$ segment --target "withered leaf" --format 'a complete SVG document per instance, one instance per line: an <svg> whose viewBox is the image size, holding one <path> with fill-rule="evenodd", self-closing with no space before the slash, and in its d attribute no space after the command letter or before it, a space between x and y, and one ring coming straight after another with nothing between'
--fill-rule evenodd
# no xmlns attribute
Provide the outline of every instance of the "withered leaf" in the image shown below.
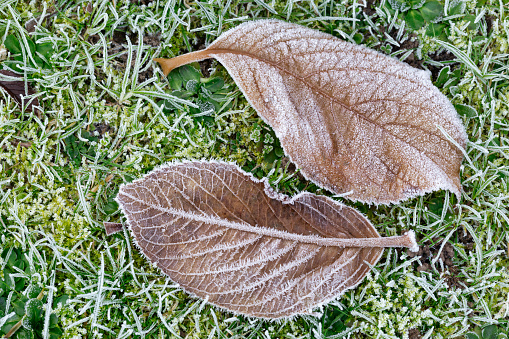
<svg viewBox="0 0 509 339"><path fill-rule="evenodd" d="M408 247L415 251L417 246L413 232L397 237L381 237L367 219L355 210L324 196L302 193L292 198L278 193L271 189L266 180L258 180L235 165L222 162L196 162L172 163L153 171L143 178L121 186L116 199L126 217L136 243L147 258L187 291L225 309L246 315L267 318L280 318L308 312L312 308L328 301L358 284L380 257L384 247Z"/></svg>
<svg viewBox="0 0 509 339"><path fill-rule="evenodd" d="M166 75L174 68L187 63L213 57L224 65L251 104L265 121L272 126L286 153L308 179L336 193L348 193L347 198L370 203L394 203L435 190L446 189L459 195L461 191L459 172L466 140L465 130L453 106L430 81L429 74L372 50L345 42L330 35L294 24L273 20L261 20L243 24L223 34L206 49L169 59L157 59Z"/></svg>
<svg viewBox="0 0 509 339"><path fill-rule="evenodd" d="M0 74L11 77L20 78L20 80L0 80L0 85L21 107L22 103L22 98L35 93L32 88L28 85L28 93L25 89L25 84L23 80L20 75L14 72L6 70L0 70ZM26 107L28 110L33 111L35 106L39 105L37 97L29 102L27 98L24 103L28 103Z"/></svg>
<svg viewBox="0 0 509 339"><path fill-rule="evenodd" d="M107 235L111 235L119 232L123 229L123 225L121 223L105 222L103 224L105 228L106 232Z"/></svg>

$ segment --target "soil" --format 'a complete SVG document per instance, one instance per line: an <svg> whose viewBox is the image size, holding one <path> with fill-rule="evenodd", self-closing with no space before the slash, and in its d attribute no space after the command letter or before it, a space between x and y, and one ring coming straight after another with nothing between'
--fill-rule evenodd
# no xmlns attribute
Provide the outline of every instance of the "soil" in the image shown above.
<svg viewBox="0 0 509 339"><path fill-rule="evenodd" d="M450 288L457 288L462 289L465 287L462 283L462 279L458 277L459 271L453 261L454 255L454 248L451 243L447 242L444 246L440 254L439 260L435 264L435 268L440 269L441 265L438 263L441 259L445 270L449 272L444 275ZM420 246L418 253L407 251L407 254L411 257L420 256L421 265L415 269L419 272L432 272L433 270L431 262L436 255L442 245L442 240L434 239L435 244L431 246L429 245Z"/></svg>
<svg viewBox="0 0 509 339"><path fill-rule="evenodd" d="M456 58L455 55L448 51L444 51L440 53L430 53L429 56L432 60L440 62L443 61L453 60ZM427 67L431 72L433 81L436 81L440 72L442 68L436 66L428 65ZM451 69L460 64L456 63L452 63L448 65L452 68Z"/></svg>
<svg viewBox="0 0 509 339"><path fill-rule="evenodd" d="M419 42L416 33L411 33L405 41L401 43L399 47L392 45L392 52L403 50L414 50L403 62L404 62L415 68L424 69L422 65L423 61L418 59L415 55L415 51L419 46ZM398 30L394 28L390 32L386 32L396 41L397 41ZM385 28L381 27L380 31L382 34L385 32Z"/></svg>
<svg viewBox="0 0 509 339"><path fill-rule="evenodd" d="M126 31L122 30L115 30L112 37L112 44L118 45L119 44L126 44L127 42L127 36Z"/></svg>
<svg viewBox="0 0 509 339"><path fill-rule="evenodd" d="M146 35L143 37L143 41L144 45L148 45L154 47L156 47L160 45L161 41L160 36L161 38L161 34L159 33L158 33L154 35ZM137 39L136 40L137 42Z"/></svg>
<svg viewBox="0 0 509 339"><path fill-rule="evenodd" d="M363 12L368 16L370 16L376 13L376 12L373 8L376 1L377 0L368 0L366 1L366 5L363 9Z"/></svg>
<svg viewBox="0 0 509 339"><path fill-rule="evenodd" d="M409 331L408 334L409 339L421 339L422 337L422 336L419 330L415 328Z"/></svg>
<svg viewBox="0 0 509 339"><path fill-rule="evenodd" d="M131 0L131 3L141 5L145 5L145 6L154 1L152 0Z"/></svg>
<svg viewBox="0 0 509 339"><path fill-rule="evenodd" d="M415 49L419 46L419 42L417 38L417 35L412 33L413 34L410 34L408 39L403 42L400 46L401 47L393 47L394 50L401 50L401 49L405 50L414 49L414 51L404 60L403 61L411 66L419 69L423 69L422 62L423 64L423 60L417 59L414 53L415 53Z"/></svg>
<svg viewBox="0 0 509 339"><path fill-rule="evenodd" d="M462 230L458 230L458 238L459 242L463 244L465 246L466 250L470 251L474 249L475 245L473 238L469 232L465 232Z"/></svg>
<svg viewBox="0 0 509 339"><path fill-rule="evenodd" d="M409 257L421 256L421 260L422 265L417 268L418 271L429 271L423 267L432 267L429 265L433 259L435 255L440 249L442 242L440 241L431 246L427 245L421 246L417 253L413 252L408 252ZM450 243L446 243L443 248L440 254L440 258L447 269L455 268L452 260L454 257L454 247Z"/></svg>
<svg viewBox="0 0 509 339"><path fill-rule="evenodd" d="M94 127L95 129L99 134L99 139L101 139L105 133L111 130L113 130L111 126L107 124L103 123L94 123Z"/></svg>
<svg viewBox="0 0 509 339"><path fill-rule="evenodd" d="M92 2L90 2L86 5L85 10L86 12L91 13L92 13L94 8Z"/></svg>
<svg viewBox="0 0 509 339"><path fill-rule="evenodd" d="M213 59L207 59L199 62L201 72L204 77L210 77L210 70L212 66L213 62Z"/></svg>
<svg viewBox="0 0 509 339"><path fill-rule="evenodd" d="M485 18L487 27L486 32L487 30L487 35L489 36L492 30L493 24L494 19L495 21L495 17L491 15L487 15Z"/></svg>

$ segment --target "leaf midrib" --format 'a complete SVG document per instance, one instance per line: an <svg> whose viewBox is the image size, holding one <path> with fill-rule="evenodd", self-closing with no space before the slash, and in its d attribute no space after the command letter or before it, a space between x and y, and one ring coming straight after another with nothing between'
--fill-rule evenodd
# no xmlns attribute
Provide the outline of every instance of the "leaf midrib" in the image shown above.
<svg viewBox="0 0 509 339"><path fill-rule="evenodd" d="M182 211L169 207L164 207L152 204L146 201L125 192L120 191L119 196L124 195L133 200L150 208L158 210L165 213L196 221L220 226L239 231L257 234L274 238L319 246L332 246L344 248L347 247L386 247L382 245L388 240L381 239L391 239L391 237L381 238L383 237L363 238L331 238L321 237L314 235L302 235L268 228L264 226L255 226L245 223L240 223L228 220L207 215L198 215L192 212ZM128 211L132 213L136 213L136 211Z"/></svg>
<svg viewBox="0 0 509 339"><path fill-rule="evenodd" d="M210 47L204 51L208 52L209 57L211 57L215 54L232 54L246 56L268 64L286 73L300 81L309 88L319 94L338 104L348 111L352 112L362 119L380 128L385 132L401 142L413 148L432 162L445 176L449 180L450 178L437 162L428 155L425 151L421 150L416 146L396 135L382 125L377 123L374 121L350 106L342 102L318 88L317 88L306 81L304 77L300 77L288 70L282 67L278 64L267 59L264 59L251 53L226 49L215 49ZM418 84L416 81L381 71L369 71L371 72L378 73L406 80L412 83ZM445 141L451 145L453 149L456 149L455 145L448 140L439 135L423 130L426 134L433 135ZM398 125L408 128L413 128L422 129L419 127L411 126L399 123ZM408 185L414 186L406 180L398 175L396 176ZM454 186L454 182L450 184Z"/></svg>

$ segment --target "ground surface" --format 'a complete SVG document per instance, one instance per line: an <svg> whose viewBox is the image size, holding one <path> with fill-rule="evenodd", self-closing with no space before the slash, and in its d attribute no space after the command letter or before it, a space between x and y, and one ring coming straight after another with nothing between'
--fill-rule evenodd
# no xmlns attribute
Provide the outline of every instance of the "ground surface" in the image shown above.
<svg viewBox="0 0 509 339"><path fill-rule="evenodd" d="M502 1L333 1L119 1L6 1L0 3L0 65L21 72L36 93L41 110L24 110L2 89L0 93L0 259L0 335L23 323L12 337L121 338L137 337L206 338L462 338L469 331L492 330L507 332L509 311L508 234L509 168L508 71L509 7ZM256 115L222 66L211 60L186 69L181 88L164 77L152 57L169 57L204 48L223 31L255 18L277 18L301 24L389 54L419 68L428 69L437 87L457 106L469 138L461 174L464 192L460 200L444 190L393 206L370 206L343 201L363 211L382 235L394 235L408 229L415 230L421 249L416 256L400 250L389 250L360 286L320 309L321 317L304 316L281 322L271 322L235 316L190 297L148 263L134 246L128 231L111 236L105 234L102 221L124 221L114 200L119 186L141 176L160 164L179 159L223 159L235 162L258 177L268 176L276 189L291 195L304 190L327 194L303 179L284 155L272 130ZM209 76L217 77L213 98L202 89ZM188 101L176 106L175 96Z"/></svg>

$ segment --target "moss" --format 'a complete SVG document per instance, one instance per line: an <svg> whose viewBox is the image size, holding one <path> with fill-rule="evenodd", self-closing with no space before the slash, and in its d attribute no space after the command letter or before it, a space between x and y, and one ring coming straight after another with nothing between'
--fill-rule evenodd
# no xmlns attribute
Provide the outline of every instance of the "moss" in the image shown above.
<svg viewBox="0 0 509 339"><path fill-rule="evenodd" d="M364 283L358 289L361 293L355 293L355 298L363 305L360 309L353 312L355 319L351 326L361 333L368 335L370 337L391 336L401 338L408 338L409 330L416 328L430 328L436 325L438 318L433 314L433 310L425 306L424 300L426 299L427 293L423 288L416 284L415 280L408 275L410 272L405 268L397 278L389 281L382 279L379 274L368 274Z"/></svg>

